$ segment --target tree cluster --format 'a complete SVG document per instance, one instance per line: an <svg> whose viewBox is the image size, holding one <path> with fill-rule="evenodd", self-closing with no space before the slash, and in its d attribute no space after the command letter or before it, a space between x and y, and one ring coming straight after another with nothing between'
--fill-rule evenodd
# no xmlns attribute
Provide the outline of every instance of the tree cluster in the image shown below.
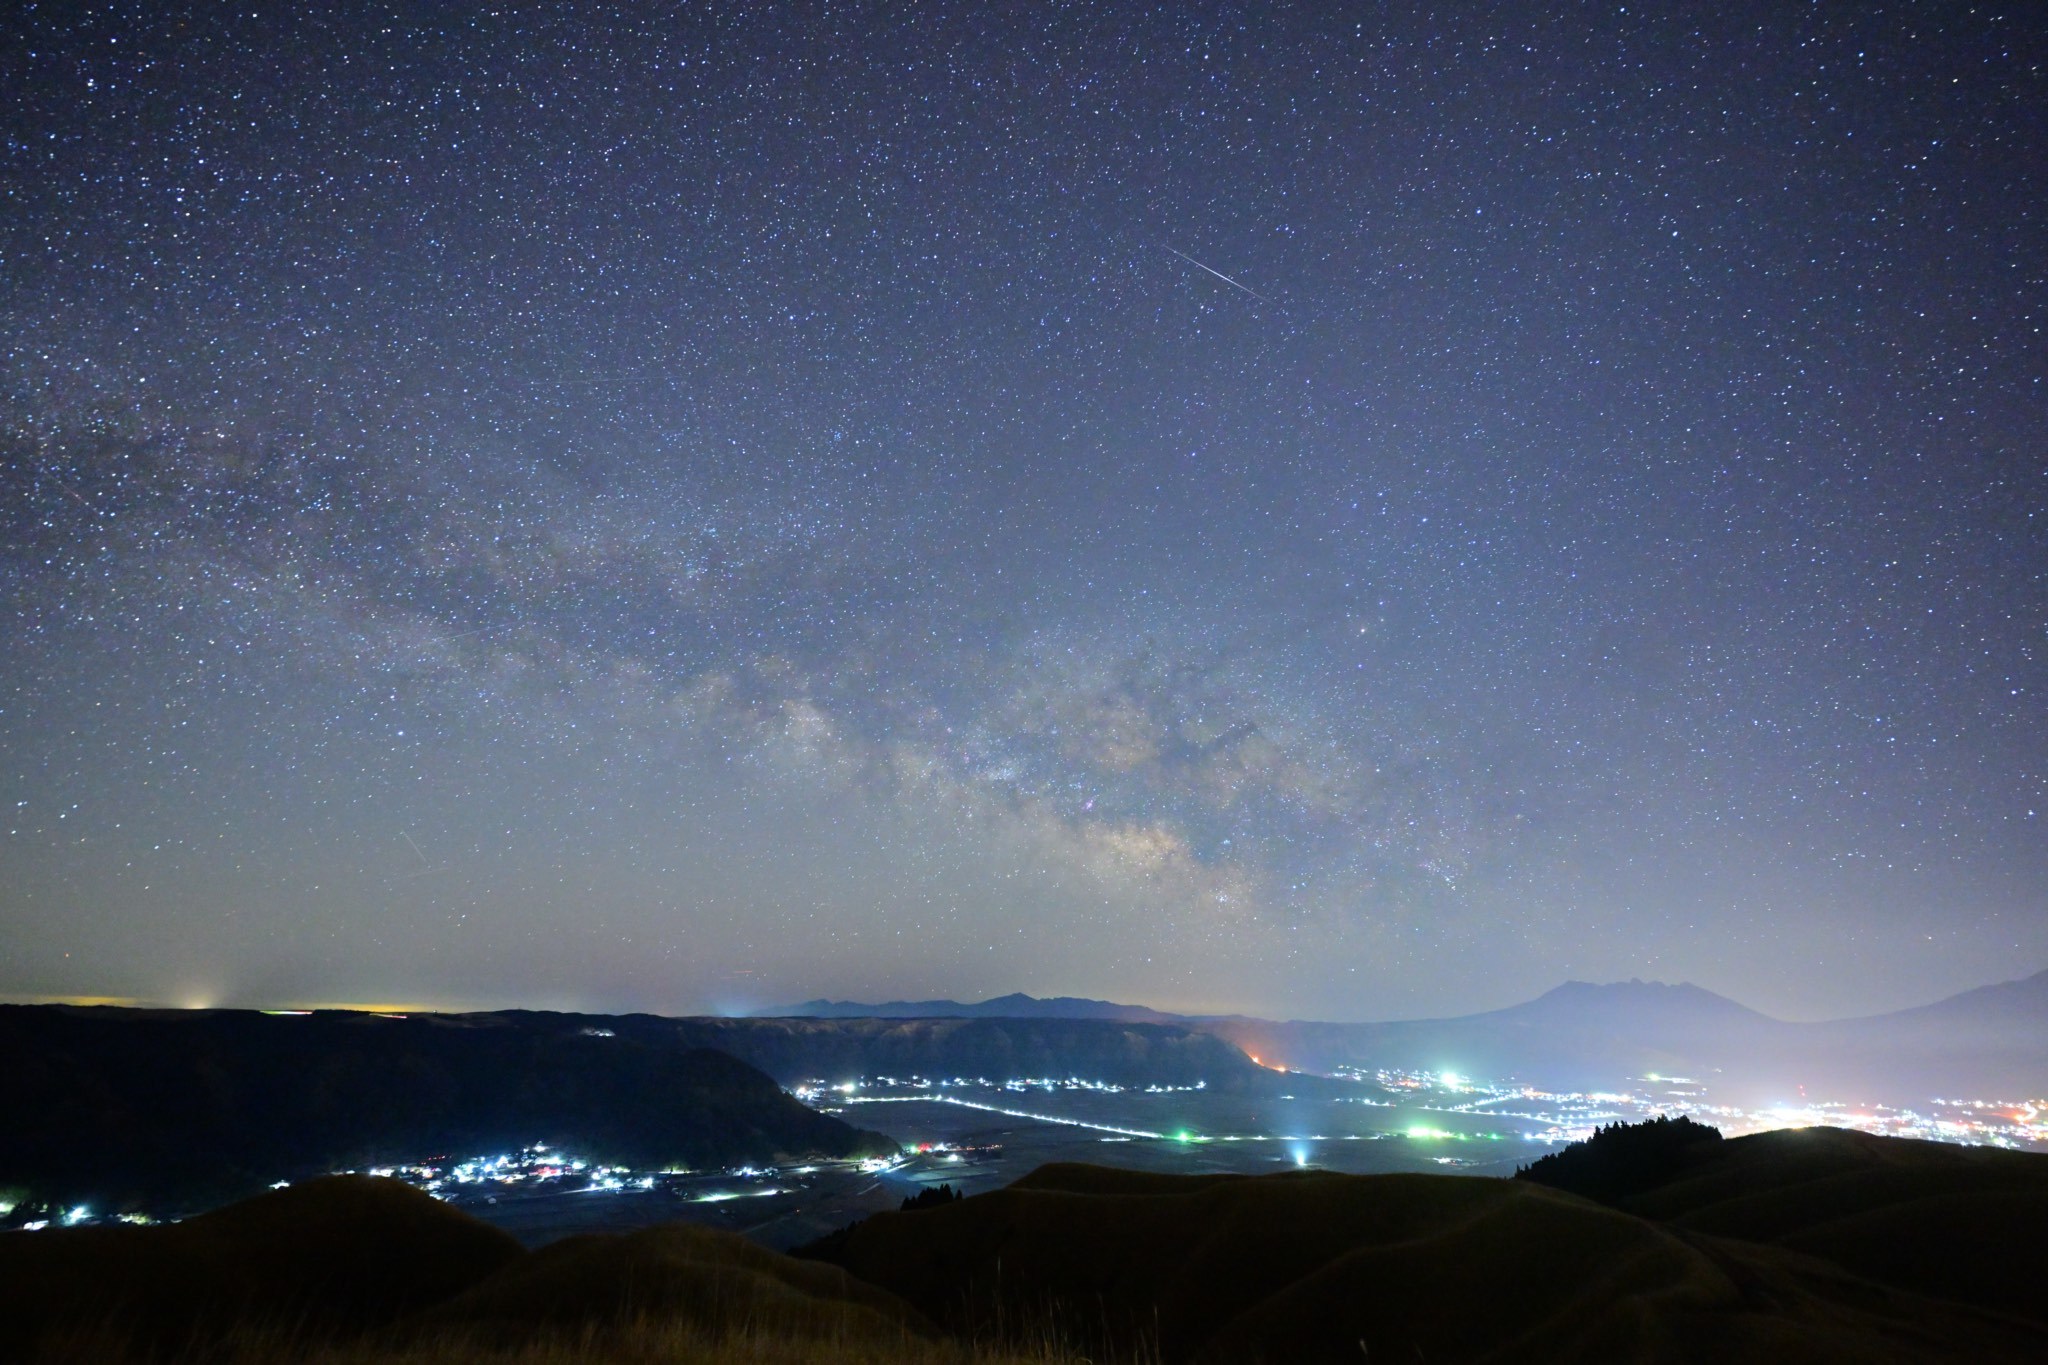
<svg viewBox="0 0 2048 1365"><path fill-rule="evenodd" d="M1617 1123L1597 1129L1592 1136L1517 1170L1515 1178L1543 1184L1604 1202L1617 1202L1657 1187L1719 1154L1722 1135L1718 1129L1683 1116L1662 1116L1636 1124Z"/></svg>

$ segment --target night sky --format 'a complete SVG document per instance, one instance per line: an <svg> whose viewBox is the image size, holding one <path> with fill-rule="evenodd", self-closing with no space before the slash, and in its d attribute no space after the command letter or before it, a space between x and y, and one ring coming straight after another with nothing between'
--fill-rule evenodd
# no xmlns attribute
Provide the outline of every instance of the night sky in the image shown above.
<svg viewBox="0 0 2048 1365"><path fill-rule="evenodd" d="M802 1000L1061 993L1286 1017L1379 1018L1504 1006L1569 978L1690 980L1790 1018L1892 1009L2048 965L2048 17L2029 4L991 6L22 5L0 27L0 994L250 1004L338 1002L708 1011Z"/></svg>

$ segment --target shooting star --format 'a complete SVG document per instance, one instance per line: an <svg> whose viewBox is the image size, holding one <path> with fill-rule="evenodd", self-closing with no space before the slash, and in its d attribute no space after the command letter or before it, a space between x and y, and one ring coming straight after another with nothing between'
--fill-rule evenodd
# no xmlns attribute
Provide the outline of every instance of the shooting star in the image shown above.
<svg viewBox="0 0 2048 1365"><path fill-rule="evenodd" d="M1262 302L1272 303L1270 299L1236 280L1212 268L1190 256L1170 246L1165 246L1166 250L1188 263L1193 265L1229 285Z"/></svg>
<svg viewBox="0 0 2048 1365"><path fill-rule="evenodd" d="M451 864L432 865L407 830L401 830L401 835L419 858L422 868L397 878L398 881L408 881L449 870Z"/></svg>
<svg viewBox="0 0 2048 1365"><path fill-rule="evenodd" d="M537 387L581 388L617 384L670 382L674 377L664 372L643 371L639 372L615 372L569 377L535 379L532 384Z"/></svg>

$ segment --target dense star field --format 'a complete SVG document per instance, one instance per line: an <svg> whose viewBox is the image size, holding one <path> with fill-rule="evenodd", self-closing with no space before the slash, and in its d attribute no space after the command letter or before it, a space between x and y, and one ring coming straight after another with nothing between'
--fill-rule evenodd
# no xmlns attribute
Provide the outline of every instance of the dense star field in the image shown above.
<svg viewBox="0 0 2048 1365"><path fill-rule="evenodd" d="M0 23L0 994L262 1004L360 1001L691 1011L834 997L1071 993L1287 1017L1376 1018L1503 1005L1569 977L1689 979L1791 1017L1890 1009L2048 964L2048 395L2044 389L2046 19L2029 6L1615 6L463 5L23 5Z"/></svg>

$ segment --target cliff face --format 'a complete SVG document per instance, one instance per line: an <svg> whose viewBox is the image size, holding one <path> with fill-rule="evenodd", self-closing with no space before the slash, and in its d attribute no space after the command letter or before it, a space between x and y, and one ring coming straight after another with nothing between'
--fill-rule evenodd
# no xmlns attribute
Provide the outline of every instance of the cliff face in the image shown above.
<svg viewBox="0 0 2048 1365"><path fill-rule="evenodd" d="M889 1144L795 1102L767 1075L730 1056L652 1031L605 1035L572 1016L501 1014L393 1018L336 1012L284 1018L243 1011L183 1012L0 1006L0 1075L10 1119L0 1126L0 1185L26 1186L39 1197L118 1207L129 1200L213 1202L287 1179L339 1168L501 1150L541 1140L622 1165L704 1167L766 1162L779 1155L848 1156Z"/></svg>
<svg viewBox="0 0 2048 1365"><path fill-rule="evenodd" d="M1258 1083L1264 1074L1228 1041L1185 1026L1088 1019L1032 1018L751 1018L662 1020L675 1038L737 1055L786 1083L814 1079L835 1082L866 1076L1009 1079L1023 1077L1072 1077L1129 1085L1205 1085L1226 1089Z"/></svg>

